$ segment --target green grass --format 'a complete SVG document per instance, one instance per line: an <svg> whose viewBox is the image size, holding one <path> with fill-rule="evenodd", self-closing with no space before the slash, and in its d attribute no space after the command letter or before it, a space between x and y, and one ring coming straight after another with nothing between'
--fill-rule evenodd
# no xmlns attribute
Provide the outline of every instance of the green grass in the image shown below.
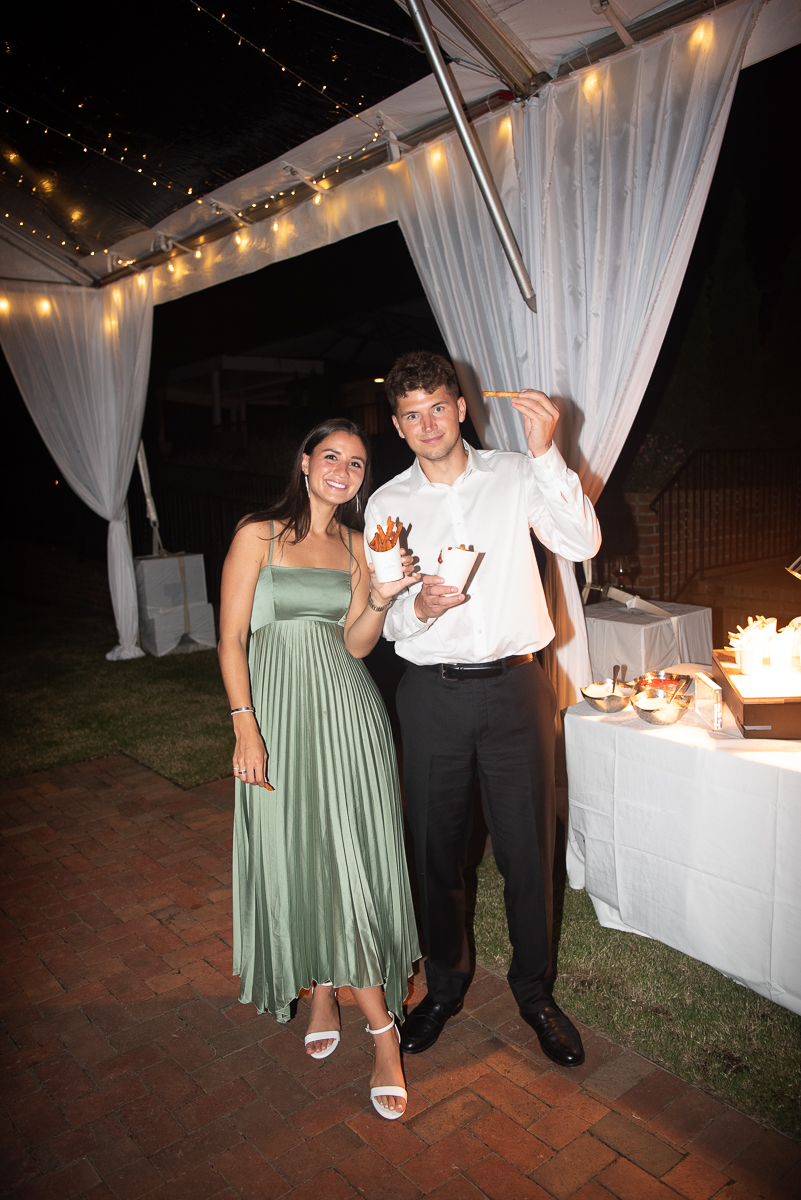
<svg viewBox="0 0 801 1200"><path fill-rule="evenodd" d="M0 690L3 706L0 775L7 777L122 752L186 788L230 773L233 742L228 708L215 651L115 662L105 661L105 652L117 643L116 631L112 620L6 599L3 616L6 635L0 658Z"/></svg>
<svg viewBox="0 0 801 1200"><path fill-rule="evenodd" d="M112 621L15 601L6 603L3 616L6 635L0 659L0 688L4 707L0 775L7 777L123 752L185 788L229 774L233 738L216 656L212 651L109 664L103 655L117 641ZM801 1018L724 978L712 969L656 942L600 927L587 895L565 887L563 906L558 908L558 1000L571 1014L726 1101L795 1137L801 1136ZM510 957L501 880L491 856L479 866L475 930L477 957L487 968L506 973Z"/></svg>
<svg viewBox="0 0 801 1200"><path fill-rule="evenodd" d="M794 1137L801 1138L801 1018L719 974L716 970L655 941L599 926L588 894L565 887L563 906L557 914L558 946L556 1000L572 1015L737 1108ZM491 970L506 973L511 958L502 893L502 879L491 855L479 865L475 926L477 960Z"/></svg>

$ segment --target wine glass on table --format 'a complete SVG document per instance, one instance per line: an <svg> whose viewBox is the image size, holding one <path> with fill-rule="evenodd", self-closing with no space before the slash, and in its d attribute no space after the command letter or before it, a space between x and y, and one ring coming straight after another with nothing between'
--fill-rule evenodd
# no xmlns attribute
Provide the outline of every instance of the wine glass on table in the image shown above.
<svg viewBox="0 0 801 1200"><path fill-rule="evenodd" d="M628 555L617 555L612 562L612 572L616 586L623 588L630 586L632 577L630 559Z"/></svg>

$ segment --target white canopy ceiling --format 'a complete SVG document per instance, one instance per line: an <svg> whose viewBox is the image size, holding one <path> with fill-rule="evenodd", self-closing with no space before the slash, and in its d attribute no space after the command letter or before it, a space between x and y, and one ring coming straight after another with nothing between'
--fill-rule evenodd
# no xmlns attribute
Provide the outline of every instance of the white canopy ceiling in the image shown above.
<svg viewBox="0 0 801 1200"><path fill-rule="evenodd" d="M102 280L123 262L135 264L161 246L198 238L225 213L235 215L257 208L260 219L271 196L285 206L294 185L311 197L302 180L323 180L324 188L336 182L337 167L347 167L349 158L386 144L387 138L403 143L405 138L424 130L447 117L444 101L433 76L428 76L368 110L299 145L281 157L190 203L150 230L142 231L108 248L108 254L87 255L74 264L7 226L0 225L0 278L90 283ZM500 32L522 54L536 71L544 70L552 76L587 65L593 45L615 33L604 13L596 13L590 0L450 0L454 8L480 4ZM506 86L468 38L429 1L430 12L444 46L457 58L452 71L468 106ZM744 56L745 67L801 42L801 0L765 0ZM155 290L157 304L265 266L268 260L258 255L240 255L236 268L227 274L181 271L181 287L173 277ZM684 2L654 6L646 0L612 0L613 9L626 26L644 17L669 11L674 23L697 14L700 5ZM328 232L332 241L393 218L378 212L363 212L357 222L338 223L338 230ZM290 257L293 252L289 245L279 257ZM287 163L295 169L295 175L288 174Z"/></svg>
<svg viewBox="0 0 801 1200"><path fill-rule="evenodd" d="M563 63L571 61L580 66L584 49L609 36L614 31L610 21L601 13L596 13L590 0L506 0L475 0L491 16L493 21L528 58L536 68L555 76ZM798 43L801 39L801 5L794 0L771 0L763 8L746 54L743 66L748 66ZM646 0L612 0L610 6L627 26L643 17L674 8L679 21L697 13L690 11L691 6L672 0L657 6ZM446 16L433 11L433 23L446 44L450 43L459 53L475 55L475 51L466 38Z"/></svg>

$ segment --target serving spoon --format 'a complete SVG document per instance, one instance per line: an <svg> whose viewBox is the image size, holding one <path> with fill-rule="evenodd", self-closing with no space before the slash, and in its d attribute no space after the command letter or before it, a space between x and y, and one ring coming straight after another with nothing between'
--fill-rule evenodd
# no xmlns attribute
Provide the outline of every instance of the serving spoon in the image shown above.
<svg viewBox="0 0 801 1200"><path fill-rule="evenodd" d="M667 703L667 706L671 705L674 701L680 697L689 685L690 679L686 677L680 681L676 686L672 695Z"/></svg>

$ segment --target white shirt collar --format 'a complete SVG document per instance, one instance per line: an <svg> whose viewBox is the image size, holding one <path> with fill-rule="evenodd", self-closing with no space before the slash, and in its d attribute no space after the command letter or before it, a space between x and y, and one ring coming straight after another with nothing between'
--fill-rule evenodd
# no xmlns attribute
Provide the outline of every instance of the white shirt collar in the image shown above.
<svg viewBox="0 0 801 1200"><path fill-rule="evenodd" d="M487 472L492 470L490 463L482 457L480 453L463 440L463 445L467 453L467 465L465 471L449 486L455 486L463 480L473 471ZM432 484L423 471L417 458L416 458L410 470L409 483L409 495L415 495L425 484Z"/></svg>

